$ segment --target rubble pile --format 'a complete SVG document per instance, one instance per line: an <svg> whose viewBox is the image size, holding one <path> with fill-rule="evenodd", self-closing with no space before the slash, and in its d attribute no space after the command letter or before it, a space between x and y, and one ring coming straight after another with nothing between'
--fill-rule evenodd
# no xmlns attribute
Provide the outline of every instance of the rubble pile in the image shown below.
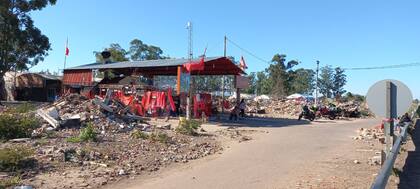
<svg viewBox="0 0 420 189"><path fill-rule="evenodd" d="M123 130L130 130L137 126L145 130L147 126L144 121L148 119L131 114L128 108L116 100L112 99L108 100L108 106L102 102L108 99L103 100L96 98L91 100L81 95L76 94L72 94L62 98L53 104L42 108L43 109L38 110L38 115L44 119L45 123L41 130L41 131L45 130L45 127L54 127L49 129L50 130L60 128L68 128L79 127L89 122L93 123L94 126L101 130L101 133L111 132L115 132Z"/></svg>
<svg viewBox="0 0 420 189"><path fill-rule="evenodd" d="M25 146L34 152L33 157L36 162L35 167L21 172L21 183L33 186L37 188L93 188L128 177L132 177L143 173L156 171L172 163L184 163L216 153L222 150L221 144L217 139L217 135L200 134L192 136L178 133L168 120L159 120L149 121L148 119L133 115L119 102L109 98L105 99L88 99L78 94L72 94L58 100L54 103L43 107L37 110L37 114L43 122L42 127L34 131L32 137L17 141L13 140L0 144L1 148L13 148L19 146ZM84 129L93 127L94 140L81 140ZM6 178L13 178L14 173L7 173ZM251 139L246 137L242 141ZM81 185L74 186L74 182Z"/></svg>
<svg viewBox="0 0 420 189"><path fill-rule="evenodd" d="M164 141L153 140L149 138L145 139L132 137L131 132L121 132L103 135L99 135L98 142L91 142L73 143L65 140L70 136L75 136L80 132L76 129L63 129L56 132L48 138L44 138L28 140L23 143L6 143L1 145L1 147L12 147L16 145L24 145L34 150L34 158L37 162L36 167L29 171L22 172L22 183L31 185L37 188L71 188L72 183L84 183L88 185L79 187L84 188L88 186L96 188L104 184L121 179L159 170L164 167L172 163L184 163L216 153L222 150L219 143L214 136L194 136L182 135L163 128L152 127L149 132L144 132L149 136L156 133L163 134L167 137ZM44 177L49 178L44 181ZM84 178L78 182L79 178ZM56 182L61 179L64 181Z"/></svg>
<svg viewBox="0 0 420 189"><path fill-rule="evenodd" d="M270 114L271 116L282 115L297 116L301 113L303 105L307 103L307 102L303 100L287 99L278 99L270 98L266 95L262 95L256 97L252 99L246 100L248 109L247 108L248 113L255 114ZM361 103L354 101L350 101L342 103L332 103L337 104L335 110L340 118L341 117L357 118L364 117L372 117L373 115L368 109L366 103ZM329 103L320 105L329 107Z"/></svg>
<svg viewBox="0 0 420 189"><path fill-rule="evenodd" d="M383 139L384 141L384 134L382 130L380 129L375 128L371 129L361 128L357 130L358 135L352 138L355 140L373 140L378 139L381 143Z"/></svg>
<svg viewBox="0 0 420 189"><path fill-rule="evenodd" d="M354 101L347 101L349 102L339 103L338 102L337 108L341 110L342 117L373 117L374 115L368 110L367 105L366 103L361 103Z"/></svg>
<svg viewBox="0 0 420 189"><path fill-rule="evenodd" d="M283 99L275 99L259 98L257 97L247 102L248 110L249 113L263 114L265 113L274 115L278 114L279 115L287 115L298 116L300 113L304 102L302 101L298 101Z"/></svg>

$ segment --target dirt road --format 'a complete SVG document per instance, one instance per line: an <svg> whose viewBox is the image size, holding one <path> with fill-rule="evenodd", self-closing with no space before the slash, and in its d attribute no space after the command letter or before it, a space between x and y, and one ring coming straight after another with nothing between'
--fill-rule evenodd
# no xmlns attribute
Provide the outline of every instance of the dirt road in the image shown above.
<svg viewBox="0 0 420 189"><path fill-rule="evenodd" d="M365 120L345 121L322 121L309 124L285 126L258 127L251 128L263 131L253 136L253 140L242 143L233 143L221 154L192 162L186 165L176 167L160 173L150 178L138 178L111 186L113 188L125 188L129 189L146 188L154 188L158 189L165 188L254 188L287 188L294 187L299 176L302 175L313 162L331 159L340 154L346 154L353 143L352 137L355 133L355 130L361 127L370 127L377 124L378 120L370 119ZM257 122L260 120L253 120Z"/></svg>

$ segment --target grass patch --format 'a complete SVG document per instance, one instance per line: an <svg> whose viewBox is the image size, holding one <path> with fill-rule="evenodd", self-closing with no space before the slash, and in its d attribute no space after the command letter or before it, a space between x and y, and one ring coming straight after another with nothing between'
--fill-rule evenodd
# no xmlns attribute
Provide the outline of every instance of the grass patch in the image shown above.
<svg viewBox="0 0 420 189"><path fill-rule="evenodd" d="M31 137L31 134L33 130L39 126L39 120L32 115L31 115L9 114L5 113L0 115L0 140L7 140L17 138L22 138Z"/></svg>
<svg viewBox="0 0 420 189"><path fill-rule="evenodd" d="M31 156L33 155L34 151L28 147L18 146L19 147L11 148L6 148L0 149L0 171L14 171L25 168L33 166L33 162Z"/></svg>
<svg viewBox="0 0 420 189"><path fill-rule="evenodd" d="M169 143L170 137L165 133L152 133L149 138L150 138L151 141L158 142L165 144Z"/></svg>
<svg viewBox="0 0 420 189"><path fill-rule="evenodd" d="M6 179L0 180L0 189L6 189L6 188L18 185L20 183L21 179L19 176L15 176L15 177L8 178Z"/></svg>
<svg viewBox="0 0 420 189"><path fill-rule="evenodd" d="M144 140L149 138L149 135L139 130L135 130L131 133L131 137L137 139L144 139Z"/></svg>
<svg viewBox="0 0 420 189"><path fill-rule="evenodd" d="M201 127L201 122L200 122L196 120L188 120L184 118L181 118L178 126L175 130L176 130L176 132L187 135L197 135L197 129Z"/></svg>
<svg viewBox="0 0 420 189"><path fill-rule="evenodd" d="M26 113L36 110L36 106L32 104L28 103L25 103L21 104L15 107L8 110L7 112L10 113L14 114L17 113L23 114Z"/></svg>
<svg viewBox="0 0 420 189"><path fill-rule="evenodd" d="M81 129L79 136L75 137L70 137L65 140L68 142L78 143L81 142L89 142L87 141L96 142L97 140L97 134L94 130L93 125L91 122L88 122L86 127Z"/></svg>

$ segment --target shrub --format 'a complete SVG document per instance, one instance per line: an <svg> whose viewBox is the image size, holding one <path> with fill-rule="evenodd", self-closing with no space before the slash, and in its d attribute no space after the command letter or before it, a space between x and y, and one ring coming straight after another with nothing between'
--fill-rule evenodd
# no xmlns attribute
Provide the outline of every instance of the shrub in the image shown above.
<svg viewBox="0 0 420 189"><path fill-rule="evenodd" d="M97 141L97 134L94 130L93 125L90 121L85 128L82 128L78 137L70 137L66 139L67 142L71 142L75 143L84 142L90 141L95 142Z"/></svg>
<svg viewBox="0 0 420 189"><path fill-rule="evenodd" d="M0 189L3 189L14 186L19 184L21 179L20 178L19 176L14 176L16 177L13 177L5 179L0 180Z"/></svg>
<svg viewBox="0 0 420 189"><path fill-rule="evenodd" d="M201 122L200 122L196 120L188 120L181 118L179 122L179 124L177 128L176 129L177 132L182 134L189 135L196 135L197 133L197 129L201 126Z"/></svg>
<svg viewBox="0 0 420 189"><path fill-rule="evenodd" d="M39 126L39 122L38 121L35 117L30 115L26 115L10 114L5 113L0 115L0 140L6 140L16 138L21 138L30 137L33 130Z"/></svg>
<svg viewBox="0 0 420 189"><path fill-rule="evenodd" d="M169 137L166 133L152 133L149 138L153 141L157 141L161 143L167 144L168 143L170 138Z"/></svg>
<svg viewBox="0 0 420 189"><path fill-rule="evenodd" d="M31 165L31 160L30 155L31 157L34 153L32 149L26 147L20 146L21 147L10 148L6 148L0 149L0 171L16 171L16 170L28 167Z"/></svg>
<svg viewBox="0 0 420 189"><path fill-rule="evenodd" d="M21 104L14 108L12 108L7 112L14 113L21 113L21 114L36 110L36 109L35 105L28 103L25 103Z"/></svg>
<svg viewBox="0 0 420 189"><path fill-rule="evenodd" d="M145 133L139 130L136 130L131 133L131 137L137 139L148 139L149 136Z"/></svg>
<svg viewBox="0 0 420 189"><path fill-rule="evenodd" d="M97 134L94 130L93 125L90 121L85 128L81 129L81 131L79 137L81 140L82 141L97 141Z"/></svg>

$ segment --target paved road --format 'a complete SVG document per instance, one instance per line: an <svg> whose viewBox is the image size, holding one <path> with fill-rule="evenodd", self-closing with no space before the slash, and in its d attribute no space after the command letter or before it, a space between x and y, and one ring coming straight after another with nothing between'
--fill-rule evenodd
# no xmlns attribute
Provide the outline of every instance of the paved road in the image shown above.
<svg viewBox="0 0 420 189"><path fill-rule="evenodd" d="M207 188L211 189L218 188L282 188L288 184L297 176L292 172L297 168L304 166L308 163L328 158L337 153L347 145L351 145L352 141L351 137L355 135L355 129L362 127L370 127L378 123L378 120L371 120L344 121L332 122L328 121L319 123L287 126L283 123L277 123L284 126L259 127L258 130L268 131L268 133L262 134L258 134L255 139L244 143L237 143L233 144L220 155L196 161L176 169L171 169L162 173L155 177L146 179L144 178L124 183L117 184L114 188L125 188L129 189L146 188L152 189L175 188Z"/></svg>

